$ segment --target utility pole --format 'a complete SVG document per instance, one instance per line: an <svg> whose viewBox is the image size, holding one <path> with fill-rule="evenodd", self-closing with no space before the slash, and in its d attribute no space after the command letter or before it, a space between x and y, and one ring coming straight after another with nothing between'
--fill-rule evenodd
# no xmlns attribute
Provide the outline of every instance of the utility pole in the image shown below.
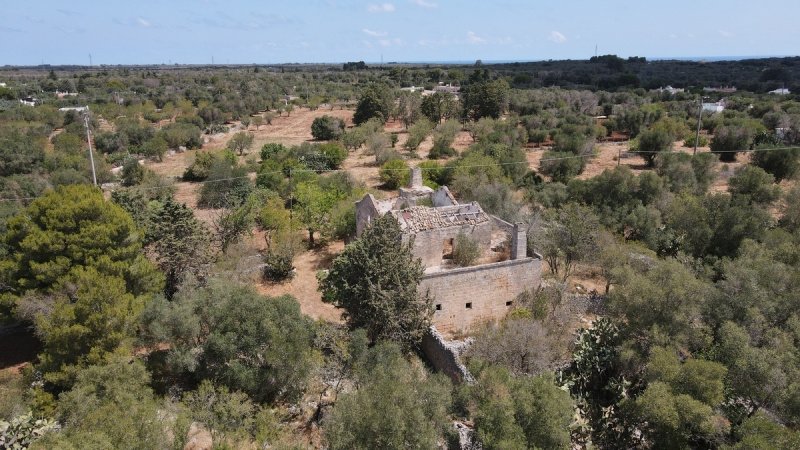
<svg viewBox="0 0 800 450"><path fill-rule="evenodd" d="M89 156L91 165L93 181L94 185L97 186L96 170L93 158L93 152L91 142L91 138L89 126L89 111L87 106L84 112L84 122L86 130L87 137L87 141L89 148Z"/></svg>
<svg viewBox="0 0 800 450"><path fill-rule="evenodd" d="M699 134L701 126L701 120L703 108L703 98L701 95L700 100L700 104L698 116L698 121L697 125L696 138L694 148L693 155L696 155L698 145L699 141Z"/></svg>

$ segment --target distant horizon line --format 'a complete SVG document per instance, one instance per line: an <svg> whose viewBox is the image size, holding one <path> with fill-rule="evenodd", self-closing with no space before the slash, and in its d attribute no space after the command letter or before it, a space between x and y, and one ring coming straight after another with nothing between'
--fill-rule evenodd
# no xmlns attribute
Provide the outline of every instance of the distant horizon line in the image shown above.
<svg viewBox="0 0 800 450"><path fill-rule="evenodd" d="M155 66L167 66L172 67L179 66L260 66L305 65L340 65L350 62L363 62L368 65L376 66L395 65L430 64L447 65L467 65L474 64L478 61L486 65L566 61L589 61L592 57L580 59L567 58L561 59L483 59L479 58L467 60L421 60L373 61L355 60L333 62L256 62L216 63L212 62L200 63L196 62L190 63L171 62L165 63L104 63L94 64L66 63L54 64L44 63L33 65L26 65L4 64L0 68L30 68L53 67L115 67L138 66L150 67ZM673 61L706 62L741 61L759 59L774 59L800 57L800 55L729 55L725 56L643 56L648 61ZM610 54L605 54L597 56L605 56Z"/></svg>

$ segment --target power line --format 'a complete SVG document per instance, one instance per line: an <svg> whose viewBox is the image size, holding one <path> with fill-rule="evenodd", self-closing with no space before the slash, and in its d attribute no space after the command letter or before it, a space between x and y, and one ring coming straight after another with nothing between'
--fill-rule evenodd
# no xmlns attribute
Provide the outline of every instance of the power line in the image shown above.
<svg viewBox="0 0 800 450"><path fill-rule="evenodd" d="M773 147L752 149L738 150L718 151L712 153L748 153L800 149L800 146L788 146L786 147ZM513 161L515 162L483 164L457 165L456 168L468 168L497 167L517 165L530 165L529 161ZM348 169L313 169L291 168L288 171L290 178L293 174L304 173L327 173L348 172ZM250 179L249 174L244 176L232 177L213 180L208 180L196 182L192 182L193 185L200 185L217 183L242 179ZM549 158L541 158L539 162L544 162L594 157L594 154L588 154ZM5 201L13 201L34 200L43 196L36 196L34 197L0 198L0 202ZM670 152L646 151L629 151L625 153L636 155L641 154L668 153ZM441 170L445 168L443 165L438 167L419 167L420 170L425 171ZM286 174L285 170L275 170L271 171L258 172L258 174ZM155 186L146 188L140 187L136 189L143 190L150 190L165 189L165 186ZM384 169L378 168L378 170L391 171L405 171L410 170L407 168L399 168L395 169L389 168Z"/></svg>

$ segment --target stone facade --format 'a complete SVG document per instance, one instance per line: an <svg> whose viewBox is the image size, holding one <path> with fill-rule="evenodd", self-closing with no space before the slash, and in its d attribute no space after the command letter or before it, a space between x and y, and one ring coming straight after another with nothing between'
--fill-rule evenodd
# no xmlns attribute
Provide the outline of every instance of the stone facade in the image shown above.
<svg viewBox="0 0 800 450"><path fill-rule="evenodd" d="M469 331L481 323L502 318L513 306L513 302L521 292L537 288L541 280L541 257L537 255L528 256L526 229L519 224L511 224L488 214L476 202L460 204L445 186L434 191L422 185L422 176L418 169L414 169L409 186L400 190L400 196L380 201L370 194L356 203L356 233L359 237L375 218L390 213L398 222L403 233L403 241L409 243L413 254L423 262L425 274L420 284L420 290L428 290L433 297L436 308L432 323L443 332ZM447 262L457 236L462 232L478 244L483 253L497 255L493 247L498 240L510 243L510 253L507 260L454 269Z"/></svg>
<svg viewBox="0 0 800 450"><path fill-rule="evenodd" d="M444 333L468 332L488 321L496 320L505 316L514 306L514 301L520 293L537 288L541 281L541 259L537 257L528 257L523 259L502 261L497 263L479 265L426 274L420 282L420 291L428 291L434 299L435 310L432 321L438 330Z"/></svg>

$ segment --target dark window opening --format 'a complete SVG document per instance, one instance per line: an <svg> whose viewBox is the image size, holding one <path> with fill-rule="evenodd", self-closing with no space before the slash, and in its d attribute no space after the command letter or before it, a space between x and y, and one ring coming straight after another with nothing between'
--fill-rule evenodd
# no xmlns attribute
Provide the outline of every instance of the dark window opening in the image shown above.
<svg viewBox="0 0 800 450"><path fill-rule="evenodd" d="M512 306L513 302L514 301L506 301L506 306Z"/></svg>
<svg viewBox="0 0 800 450"><path fill-rule="evenodd" d="M437 311L441 311L442 309L442 305L440 304L436 304L435 310L436 309Z"/></svg>
<svg viewBox="0 0 800 450"><path fill-rule="evenodd" d="M466 306L466 309L472 309L472 302L467 302L465 306Z"/></svg>

